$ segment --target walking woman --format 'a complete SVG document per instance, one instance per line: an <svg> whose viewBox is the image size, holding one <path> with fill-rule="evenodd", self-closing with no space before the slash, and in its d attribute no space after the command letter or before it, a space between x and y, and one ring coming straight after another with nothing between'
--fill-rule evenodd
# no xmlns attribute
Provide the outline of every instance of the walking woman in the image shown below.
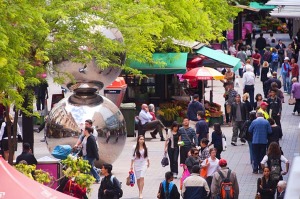
<svg viewBox="0 0 300 199"><path fill-rule="evenodd" d="M144 181L145 173L147 169L150 165L150 162L148 156L148 150L145 143L145 139L143 135L139 135L137 139L137 142L135 146L134 145L133 157L132 155L130 170L133 170L133 165L134 167L135 176L137 180L137 184L139 191L139 198L143 198L142 192L143 192L144 185Z"/></svg>
<svg viewBox="0 0 300 199"><path fill-rule="evenodd" d="M257 94L256 95L255 100L256 100L254 104L254 105L253 109L256 110L260 108L260 104L263 102L263 98L261 94L259 93Z"/></svg>
<svg viewBox="0 0 300 199"><path fill-rule="evenodd" d="M216 158L221 159L221 156L220 155L223 150L222 139L222 132L220 123L215 123L213 127L214 131L212 133L212 141L209 145L209 146L214 145L214 147L217 151L216 154Z"/></svg>
<svg viewBox="0 0 300 199"><path fill-rule="evenodd" d="M270 169L267 167L266 166L263 170L263 177L258 179L257 184L257 194L261 196L259 197L262 199L273 199L276 191L276 185L275 181L271 180L270 175Z"/></svg>
<svg viewBox="0 0 300 199"><path fill-rule="evenodd" d="M168 137L165 143L165 153L168 153L169 158L170 162L170 169L173 174L174 178L177 179L178 171L178 164L179 148L178 144L179 138L178 130L179 128L179 124L175 121L174 121L171 126L171 130L170 128L171 133L166 132Z"/></svg>

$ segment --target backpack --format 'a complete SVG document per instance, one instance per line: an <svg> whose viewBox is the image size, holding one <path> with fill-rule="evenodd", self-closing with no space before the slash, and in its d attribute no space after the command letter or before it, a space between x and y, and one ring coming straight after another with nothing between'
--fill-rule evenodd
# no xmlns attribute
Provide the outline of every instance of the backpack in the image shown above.
<svg viewBox="0 0 300 199"><path fill-rule="evenodd" d="M170 196L170 194L174 185L174 183L173 182L169 183L169 188L167 192L166 187L166 181L163 181L162 183L162 187L164 195L164 198L167 199L171 199Z"/></svg>
<svg viewBox="0 0 300 199"><path fill-rule="evenodd" d="M279 58L278 54L276 53L272 53L272 62L278 62Z"/></svg>
<svg viewBox="0 0 300 199"><path fill-rule="evenodd" d="M269 64L272 60L271 61L272 57L272 54L268 51L266 51L263 56L263 60L269 62Z"/></svg>
<svg viewBox="0 0 300 199"><path fill-rule="evenodd" d="M268 157L268 165L270 169L270 176L271 180L278 181L280 180L281 176L281 162L280 158L272 158Z"/></svg>
<svg viewBox="0 0 300 199"><path fill-rule="evenodd" d="M218 172L221 178L220 191L220 198L223 199L233 199L234 197L234 191L232 182L230 181L230 177L231 171L232 170L228 169L227 177L225 178L223 174L220 170Z"/></svg>
<svg viewBox="0 0 300 199"><path fill-rule="evenodd" d="M117 185L116 189L117 187L118 193L117 198L121 198L123 195L123 190L121 188L121 182L119 182L119 180L113 175L111 175L110 180L112 184L112 188L113 187L115 186L114 182L114 178L115 180Z"/></svg>

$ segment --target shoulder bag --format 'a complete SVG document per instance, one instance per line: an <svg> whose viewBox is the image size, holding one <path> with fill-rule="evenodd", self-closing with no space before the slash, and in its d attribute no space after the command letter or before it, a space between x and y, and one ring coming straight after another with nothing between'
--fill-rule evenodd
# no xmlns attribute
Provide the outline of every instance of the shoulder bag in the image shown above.
<svg viewBox="0 0 300 199"><path fill-rule="evenodd" d="M187 133L185 129L184 130L185 134L190 142L192 147L196 147L196 144L193 142L192 142Z"/></svg>
<svg viewBox="0 0 300 199"><path fill-rule="evenodd" d="M294 105L296 103L296 99L291 97L293 96L291 94L290 97L288 101L289 106L290 105Z"/></svg>
<svg viewBox="0 0 300 199"><path fill-rule="evenodd" d="M208 168L207 165L206 167L202 167L200 172L200 176L204 178L207 178L207 174ZM208 162L208 159L206 159L205 162L206 165Z"/></svg>

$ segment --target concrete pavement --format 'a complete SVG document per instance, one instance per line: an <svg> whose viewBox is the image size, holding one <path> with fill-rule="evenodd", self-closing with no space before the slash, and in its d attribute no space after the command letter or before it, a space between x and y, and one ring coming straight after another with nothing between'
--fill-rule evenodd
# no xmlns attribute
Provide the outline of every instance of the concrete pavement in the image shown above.
<svg viewBox="0 0 300 199"><path fill-rule="evenodd" d="M230 144L232 132L232 127L222 126L222 130L226 136L228 149L220 155L228 161L228 166L237 173L238 180L240 187L240 198L245 199L254 198L256 191L256 180L263 175L260 174L252 174L252 169L250 163L249 152L247 144L242 146L240 142L238 142L238 146L231 146ZM164 179L164 173L169 171L169 167L163 167L159 164L163 156L164 142L160 142L159 139L151 139L149 132L146 136L146 143L149 149L150 167L147 171L145 179L144 195L144 199L154 199L156 196L160 182ZM291 163L294 156L298 156L300 151L299 144L299 126L300 116L292 115L293 106L288 105L287 103L289 96L285 94L285 103L283 105L282 117L283 139L279 141L285 155ZM130 166L130 161L132 154L132 148L136 142L136 138L127 138L126 144L119 158L113 165L113 173L123 184L122 188L124 192L123 199L131 199L138 198L138 190L136 185L133 187L129 187L125 185L126 179ZM51 156L48 151L45 143L40 142L43 136L43 131L39 134L35 133L35 156L38 158L46 155ZM213 89L214 101L215 102L223 105L224 101L222 96L224 92L223 86L221 82L215 80ZM257 78L255 84L255 94L259 93L263 93L262 88L262 84L259 78ZM88 198L97 198L99 184L93 185L91 194ZM287 35L276 35L288 44L289 40ZM209 99L209 92L210 88L206 88L206 99ZM237 88L238 92L242 95L242 88ZM179 186L179 179L173 181ZM20 145L17 153L18 155L21 151ZM179 173L181 173L183 169L179 168ZM287 179L289 174L283 178ZM210 127L210 137L212 130Z"/></svg>

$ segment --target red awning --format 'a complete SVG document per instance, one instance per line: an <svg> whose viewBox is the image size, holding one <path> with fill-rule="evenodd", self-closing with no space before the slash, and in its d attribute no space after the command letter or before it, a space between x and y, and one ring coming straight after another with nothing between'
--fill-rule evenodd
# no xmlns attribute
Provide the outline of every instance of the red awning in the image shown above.
<svg viewBox="0 0 300 199"><path fill-rule="evenodd" d="M0 198L15 199L13 198L32 199L74 199L74 197L69 196L65 194L59 192L46 186L39 183L29 178L18 171L10 165L0 156Z"/></svg>

